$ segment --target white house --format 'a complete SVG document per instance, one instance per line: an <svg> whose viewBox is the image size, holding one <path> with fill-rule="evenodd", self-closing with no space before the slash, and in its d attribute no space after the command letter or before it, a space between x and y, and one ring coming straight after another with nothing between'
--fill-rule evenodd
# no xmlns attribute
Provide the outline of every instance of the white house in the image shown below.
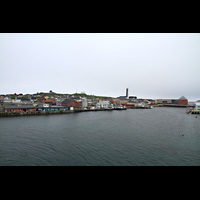
<svg viewBox="0 0 200 200"><path fill-rule="evenodd" d="M12 103L12 99L11 98L5 97L4 99L4 103Z"/></svg>
<svg viewBox="0 0 200 200"><path fill-rule="evenodd" d="M49 104L43 104L43 107L49 107Z"/></svg>
<svg viewBox="0 0 200 200"><path fill-rule="evenodd" d="M18 104L19 103L20 104L21 102L22 104L21 99L12 99L12 103Z"/></svg>
<svg viewBox="0 0 200 200"><path fill-rule="evenodd" d="M88 106L87 99L88 98L82 98L82 107L84 108Z"/></svg>
<svg viewBox="0 0 200 200"><path fill-rule="evenodd" d="M195 104L195 110L200 110L200 100L197 100Z"/></svg>
<svg viewBox="0 0 200 200"><path fill-rule="evenodd" d="M99 101L96 106L98 106L96 107L100 109L103 108L109 108L110 104L110 101L106 101L100 100Z"/></svg>

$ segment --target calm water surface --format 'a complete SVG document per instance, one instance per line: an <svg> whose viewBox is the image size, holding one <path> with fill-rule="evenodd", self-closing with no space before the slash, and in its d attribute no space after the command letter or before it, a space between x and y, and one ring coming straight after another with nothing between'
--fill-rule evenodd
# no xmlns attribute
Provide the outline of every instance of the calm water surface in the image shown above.
<svg viewBox="0 0 200 200"><path fill-rule="evenodd" d="M200 116L197 118L193 115L185 113L185 108L153 108L155 109L97 112L93 112L40 116L30 116L16 117L0 118L0 165L13 166L70 166L167 166L178 166L185 165L200 166ZM180 135L184 132L184 136Z"/></svg>

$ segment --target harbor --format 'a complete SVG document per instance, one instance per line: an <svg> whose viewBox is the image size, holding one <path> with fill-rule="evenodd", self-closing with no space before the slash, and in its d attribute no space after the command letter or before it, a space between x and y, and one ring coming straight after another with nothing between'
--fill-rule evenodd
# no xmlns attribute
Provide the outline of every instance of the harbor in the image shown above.
<svg viewBox="0 0 200 200"><path fill-rule="evenodd" d="M200 33L194 33L146 33L105 33L78 33L74 32L64 33L12 33L6 32L0 34L0 69L1 74L0 83L0 166L150 166L200 166L200 98L199 89L200 81L199 76L200 56Z"/></svg>
<svg viewBox="0 0 200 200"><path fill-rule="evenodd" d="M8 94L0 96L0 117L17 116L41 115L58 114L65 114L81 112L87 112L96 111L94 112L103 111L123 110L132 109L151 109L155 107L167 107L182 108L186 108L186 113L196 114L200 114L200 101L198 100L193 104L188 103L188 99L183 96L178 99L148 99L138 98L135 96L129 96L128 92L128 88L126 88L126 95L117 97L108 97L100 96L88 95L84 93L64 94L60 94L56 93L51 90L47 93L25 94L27 95L19 94Z"/></svg>
<svg viewBox="0 0 200 200"><path fill-rule="evenodd" d="M184 108L161 107L150 110L146 109L129 109L122 111L108 111L94 112L90 111L82 112L78 112L75 114L60 114L42 115L22 117L8 117L0 118L1 135L0 146L1 144L0 159L0 165L13 166L112 166L150 166L154 165L161 166L200 165L200 159L199 155L200 149L200 137L199 139L200 118L196 118L192 115L187 115Z"/></svg>

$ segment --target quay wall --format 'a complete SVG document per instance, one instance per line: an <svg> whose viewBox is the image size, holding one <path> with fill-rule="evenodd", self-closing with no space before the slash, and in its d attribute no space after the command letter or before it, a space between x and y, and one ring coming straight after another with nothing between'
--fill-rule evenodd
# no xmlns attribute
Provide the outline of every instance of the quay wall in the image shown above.
<svg viewBox="0 0 200 200"><path fill-rule="evenodd" d="M17 116L21 116L36 115L41 115L56 114L63 114L74 113L74 110L69 110L65 111L37 111L21 112L0 112L0 117L4 117Z"/></svg>
<svg viewBox="0 0 200 200"><path fill-rule="evenodd" d="M129 107L126 109L149 109L151 108L146 106L144 107Z"/></svg>
<svg viewBox="0 0 200 200"><path fill-rule="evenodd" d="M190 104L186 105L172 104L171 104L162 104L163 107L193 107L195 106Z"/></svg>
<svg viewBox="0 0 200 200"><path fill-rule="evenodd" d="M87 109L88 110L82 109L78 109L76 110L72 110L60 111L62 110L58 111L35 111L19 112L0 112L0 117L5 117L18 116L22 116L37 115L41 115L58 114L67 114L81 112L99 111L111 111L115 109L93 109L91 110Z"/></svg>

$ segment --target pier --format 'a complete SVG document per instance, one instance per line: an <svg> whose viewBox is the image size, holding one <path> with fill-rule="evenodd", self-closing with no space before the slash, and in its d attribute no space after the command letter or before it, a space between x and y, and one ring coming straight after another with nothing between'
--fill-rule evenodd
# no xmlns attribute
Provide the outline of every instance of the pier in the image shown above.
<svg viewBox="0 0 200 200"><path fill-rule="evenodd" d="M75 112L72 110L67 110L65 111L35 111L19 112L0 112L0 117L4 117L17 116L22 116L37 115L42 115L57 114L66 114Z"/></svg>
<svg viewBox="0 0 200 200"><path fill-rule="evenodd" d="M195 105L191 104L185 105L171 104L161 104L161 106L166 107L177 107L181 108L186 107L195 107Z"/></svg>
<svg viewBox="0 0 200 200"><path fill-rule="evenodd" d="M84 112L101 111L105 111L122 110L127 110L127 108L121 108L105 109L83 109L79 108L81 109L68 110L50 111L35 111L19 112L0 112L0 117L5 117L18 116L22 116L37 115L41 115L58 114L68 114L73 113Z"/></svg>
<svg viewBox="0 0 200 200"><path fill-rule="evenodd" d="M193 110L192 109L191 114L200 114L200 110Z"/></svg>

